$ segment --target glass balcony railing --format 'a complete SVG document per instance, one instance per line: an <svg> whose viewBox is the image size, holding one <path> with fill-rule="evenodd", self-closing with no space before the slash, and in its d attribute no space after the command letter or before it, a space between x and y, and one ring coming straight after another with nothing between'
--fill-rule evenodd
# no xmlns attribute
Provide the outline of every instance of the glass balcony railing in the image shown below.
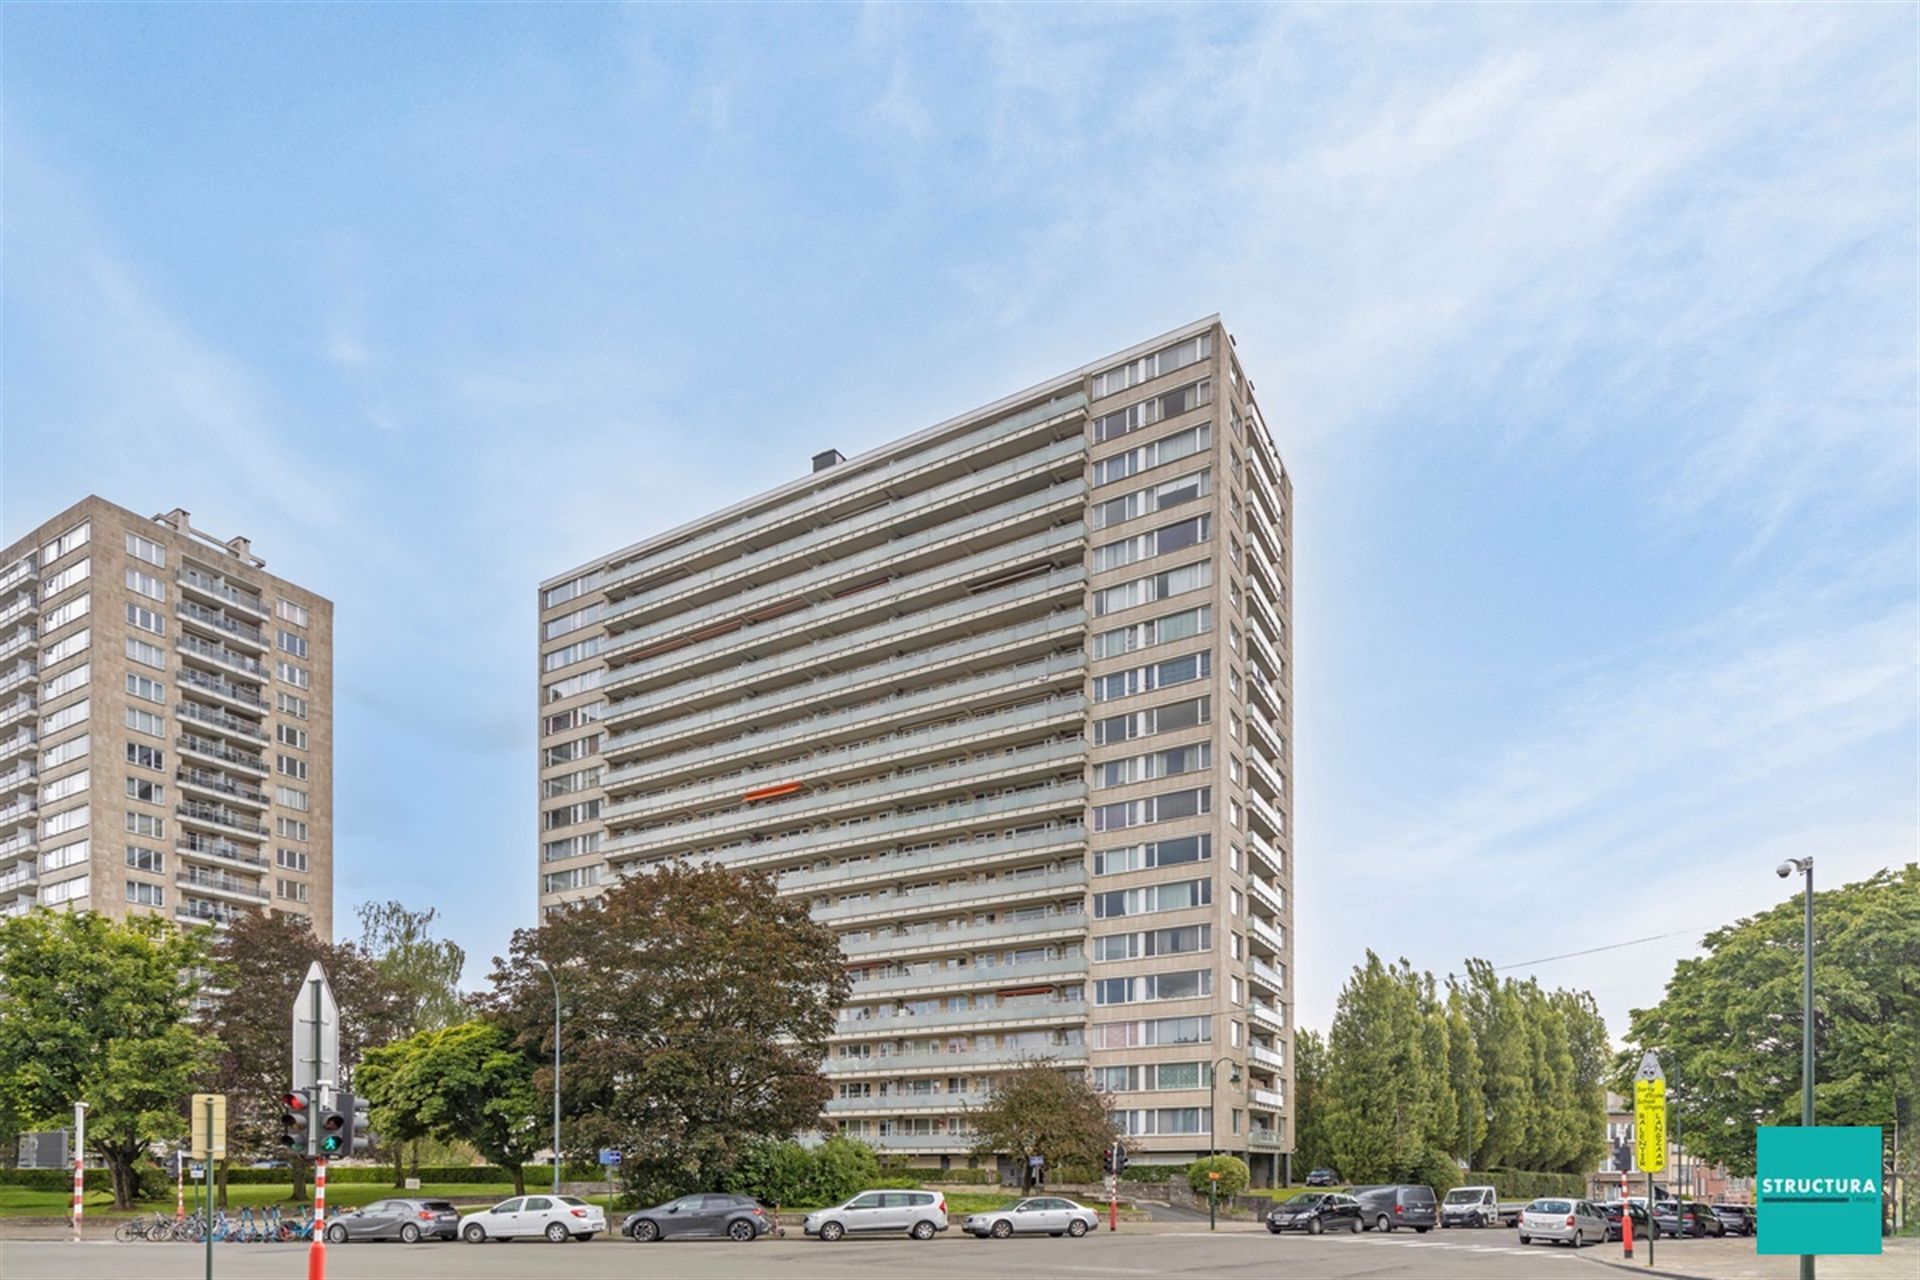
<svg viewBox="0 0 1920 1280"><path fill-rule="evenodd" d="M182 598L176 605L176 610L182 616L196 622L250 642L262 648L266 647L263 634L257 626L230 617L223 612Z"/></svg>
<svg viewBox="0 0 1920 1280"><path fill-rule="evenodd" d="M260 806L268 804L268 796L258 789L247 785L222 773L190 768L183 768L176 771L176 781L236 798Z"/></svg>
<svg viewBox="0 0 1920 1280"><path fill-rule="evenodd" d="M931 950L948 950L1014 939L1029 940L1037 944L1058 936L1084 936L1090 920L1085 914L1075 912L1050 916L1040 919L939 926L939 922L901 932L869 932L864 936L841 936L841 950L851 960L869 959Z"/></svg>
<svg viewBox="0 0 1920 1280"><path fill-rule="evenodd" d="M257 692L205 674L191 668L181 667L178 672L178 682L183 687L202 691L208 694L221 697L265 712L270 706Z"/></svg>
<svg viewBox="0 0 1920 1280"><path fill-rule="evenodd" d="M185 818L218 825L262 836L268 835L268 829L251 816L226 807L189 800L182 800L178 807L178 813Z"/></svg>
<svg viewBox="0 0 1920 1280"><path fill-rule="evenodd" d="M790 871L779 878L777 888L784 894L803 894L823 888L846 889L871 881L885 882L908 876L938 874L959 865L984 868L1008 859L1041 851L1073 852L1077 856L1087 843L1087 829L1082 825L1063 825L987 841L971 840L908 853L882 853L858 864Z"/></svg>
<svg viewBox="0 0 1920 1280"><path fill-rule="evenodd" d="M176 843L176 850L185 855L209 859L219 859L264 868L270 865L257 849L220 838L197 832L186 832Z"/></svg>
<svg viewBox="0 0 1920 1280"><path fill-rule="evenodd" d="M948 1052L874 1053L864 1057L829 1057L821 1066L828 1075L861 1074L910 1074L922 1072L946 1072L958 1068L988 1066L1017 1067L1032 1059L1043 1057L1054 1059L1061 1065L1075 1065L1087 1061L1087 1047L1083 1044L1060 1044L1029 1047L999 1047Z"/></svg>
<svg viewBox="0 0 1920 1280"><path fill-rule="evenodd" d="M191 634L183 632L178 639L178 648L183 651L264 679L268 677L269 673L264 663Z"/></svg>
<svg viewBox="0 0 1920 1280"><path fill-rule="evenodd" d="M178 580L183 584L232 604L239 606L264 617L267 612L260 596L237 588L222 580L189 568L182 567Z"/></svg>
<svg viewBox="0 0 1920 1280"><path fill-rule="evenodd" d="M177 714L183 719L221 731L256 740L265 743L268 739L261 724L243 720L212 708L207 708L195 703L183 702L177 704Z"/></svg>
<svg viewBox="0 0 1920 1280"><path fill-rule="evenodd" d="M919 1031L994 1024L1075 1021L1085 1020L1089 1007L1085 1000L1035 998L1032 1002L1000 1004L990 1007L937 1011L920 1014L900 1013L862 1018L841 1018L835 1023L832 1034L838 1037L858 1035L913 1035Z"/></svg>
<svg viewBox="0 0 1920 1280"><path fill-rule="evenodd" d="M268 772L263 756L239 750L217 740L190 734L183 734L176 739L176 746L182 750L217 759L227 764L263 774Z"/></svg>
<svg viewBox="0 0 1920 1280"><path fill-rule="evenodd" d="M1036 896L1057 896L1086 886L1088 879L1084 866L1030 876L998 876L992 879L911 892L873 893L853 902L840 902L812 911L813 918L824 925L842 925L872 916L902 916L949 908L1021 899Z"/></svg>

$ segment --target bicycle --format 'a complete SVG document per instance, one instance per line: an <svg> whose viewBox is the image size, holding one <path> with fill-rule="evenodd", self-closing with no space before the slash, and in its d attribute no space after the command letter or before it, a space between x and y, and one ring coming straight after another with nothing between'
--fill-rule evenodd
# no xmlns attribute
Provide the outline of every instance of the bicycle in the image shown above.
<svg viewBox="0 0 1920 1280"><path fill-rule="evenodd" d="M157 1212L151 1221L141 1218L130 1219L119 1224L115 1229L114 1238L117 1242L126 1243L136 1240L158 1242L165 1242L173 1237L173 1223Z"/></svg>

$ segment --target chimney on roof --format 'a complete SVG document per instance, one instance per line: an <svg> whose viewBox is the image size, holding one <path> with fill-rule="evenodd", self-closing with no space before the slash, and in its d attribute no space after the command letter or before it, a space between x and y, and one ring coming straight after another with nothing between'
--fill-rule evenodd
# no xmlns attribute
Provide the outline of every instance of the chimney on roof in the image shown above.
<svg viewBox="0 0 1920 1280"><path fill-rule="evenodd" d="M160 522L165 523L182 532L187 531L190 527L189 513L186 509L177 507L164 515L155 518Z"/></svg>
<svg viewBox="0 0 1920 1280"><path fill-rule="evenodd" d="M251 546L249 537L237 536L227 541L225 545L232 553L241 558L246 559L251 559Z"/></svg>
<svg viewBox="0 0 1920 1280"><path fill-rule="evenodd" d="M813 456L812 463L812 472L817 473L845 461L845 456L837 449L829 449Z"/></svg>

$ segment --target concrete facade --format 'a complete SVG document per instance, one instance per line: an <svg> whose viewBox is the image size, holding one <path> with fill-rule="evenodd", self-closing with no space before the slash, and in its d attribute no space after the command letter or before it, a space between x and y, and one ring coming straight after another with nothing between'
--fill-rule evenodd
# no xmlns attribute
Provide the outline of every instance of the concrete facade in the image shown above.
<svg viewBox="0 0 1920 1280"><path fill-rule="evenodd" d="M1215 316L848 460L827 452L806 477L548 580L540 588L539 902L549 912L664 859L715 860L769 871L839 931L855 987L824 1066L835 1087L828 1122L887 1151L939 1166L972 1162L966 1113L1008 1068L1035 1057L1086 1070L1111 1093L1136 1163L1235 1151L1269 1182L1291 1144L1291 489L1228 333Z"/></svg>
<svg viewBox="0 0 1920 1280"><path fill-rule="evenodd" d="M58 905L222 927L233 912L250 907L300 913L324 939L332 929L332 604L325 598L267 572L245 538L218 541L194 529L185 510L147 518L90 496L0 552L0 915Z"/></svg>

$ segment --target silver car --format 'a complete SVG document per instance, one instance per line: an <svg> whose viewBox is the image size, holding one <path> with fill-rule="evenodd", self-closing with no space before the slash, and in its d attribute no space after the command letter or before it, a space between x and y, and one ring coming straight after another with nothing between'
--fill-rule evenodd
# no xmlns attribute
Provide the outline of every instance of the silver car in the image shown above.
<svg viewBox="0 0 1920 1280"><path fill-rule="evenodd" d="M971 1215L963 1222L963 1229L979 1238L1005 1239L1015 1234L1047 1234L1055 1237L1066 1235L1078 1238L1097 1228L1099 1220L1098 1212L1061 1197L1030 1197L1004 1210Z"/></svg>
<svg viewBox="0 0 1920 1280"><path fill-rule="evenodd" d="M1608 1234L1608 1222L1602 1211L1587 1200L1543 1198L1532 1201L1522 1212L1518 1226L1518 1241L1524 1246L1536 1239L1569 1243L1576 1249L1589 1242L1605 1244Z"/></svg>
<svg viewBox="0 0 1920 1280"><path fill-rule="evenodd" d="M803 1233L830 1243L848 1235L905 1234L916 1240L927 1240L949 1228L944 1197L934 1192L914 1190L864 1191L839 1205L810 1214L803 1221Z"/></svg>

